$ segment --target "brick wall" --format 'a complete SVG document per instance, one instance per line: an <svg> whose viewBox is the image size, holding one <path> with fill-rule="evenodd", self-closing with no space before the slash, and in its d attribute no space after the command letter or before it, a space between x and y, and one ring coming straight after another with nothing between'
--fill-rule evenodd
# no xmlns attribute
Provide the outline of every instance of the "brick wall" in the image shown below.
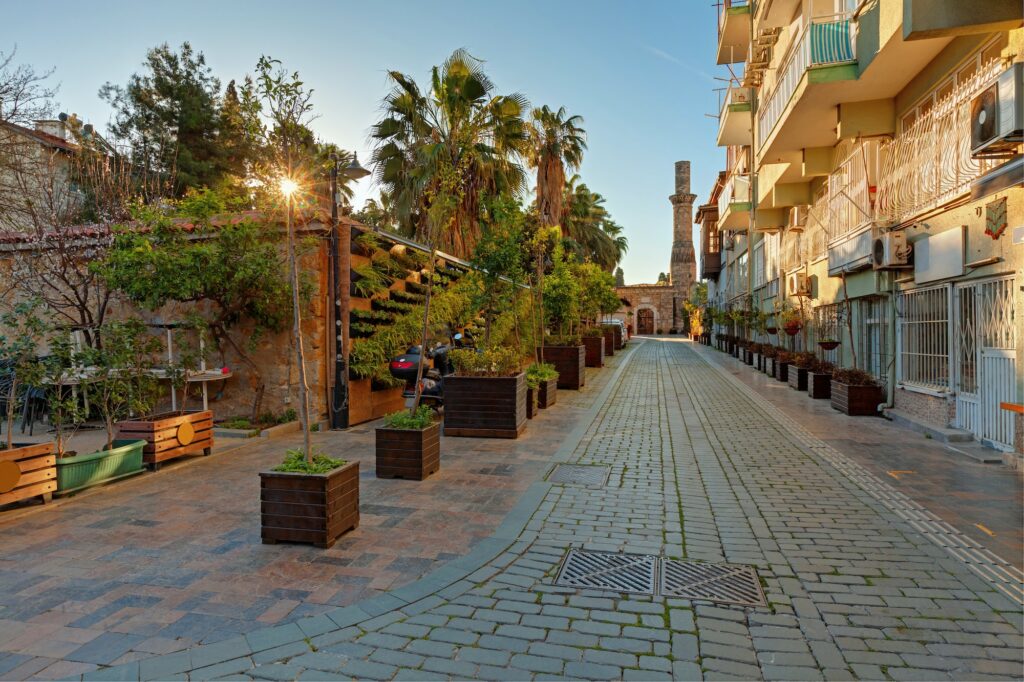
<svg viewBox="0 0 1024 682"><path fill-rule="evenodd" d="M937 427L948 428L952 422L955 415L955 404L951 399L943 398L913 391L897 387L894 393L894 407L917 419Z"/></svg>

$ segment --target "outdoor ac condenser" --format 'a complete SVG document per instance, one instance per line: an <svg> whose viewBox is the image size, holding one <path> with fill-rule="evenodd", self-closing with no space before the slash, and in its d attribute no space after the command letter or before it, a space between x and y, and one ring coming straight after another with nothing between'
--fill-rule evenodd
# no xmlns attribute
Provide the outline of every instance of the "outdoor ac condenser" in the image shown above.
<svg viewBox="0 0 1024 682"><path fill-rule="evenodd" d="M971 156L1002 155L1014 152L1016 148L1024 139L1024 63L1018 62L1004 72L988 87L976 96L971 104Z"/></svg>

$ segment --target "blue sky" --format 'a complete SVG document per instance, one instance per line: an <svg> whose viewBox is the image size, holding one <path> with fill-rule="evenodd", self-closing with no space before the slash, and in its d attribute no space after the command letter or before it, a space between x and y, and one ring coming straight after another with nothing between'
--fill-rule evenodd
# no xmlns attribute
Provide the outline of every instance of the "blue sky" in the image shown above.
<svg viewBox="0 0 1024 682"><path fill-rule="evenodd" d="M176 46L186 40L203 53L223 83L252 71L261 53L281 59L289 69L298 70L315 93L314 102L320 115L312 126L322 138L369 157L368 128L379 116L379 100L386 91L386 70L398 69L424 81L430 68L460 46L482 59L499 92L522 91L534 105L562 106L584 117L590 145L581 173L584 182L604 195L613 217L625 227L631 250L622 263L628 282L654 281L660 271L667 271L671 241L671 206L667 198L673 191L673 163L689 158L699 204L705 200L724 157L714 146L715 120L706 116L717 108L714 79L715 11L710 0L521 0L517 2L437 0L293 2L120 2L107 0L99 3L60 2L6 4L0 47L5 52L17 43L19 61L56 69L59 108L102 127L109 120L110 110L96 95L103 82L123 83L139 67L147 49L164 41ZM366 179L357 192L357 206L377 191Z"/></svg>

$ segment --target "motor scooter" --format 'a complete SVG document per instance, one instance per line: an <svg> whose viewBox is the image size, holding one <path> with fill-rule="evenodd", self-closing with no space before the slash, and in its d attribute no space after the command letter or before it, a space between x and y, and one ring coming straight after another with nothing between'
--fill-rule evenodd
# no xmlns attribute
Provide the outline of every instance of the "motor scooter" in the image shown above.
<svg viewBox="0 0 1024 682"><path fill-rule="evenodd" d="M428 350L424 360L425 364L421 384L421 402L438 411L443 406L444 378L454 373L454 369L448 357L448 352L453 348L473 348L471 335L458 333L453 336L451 344L438 344ZM407 382L402 396L407 399L414 399L416 391L416 380L422 348L419 344L411 347L403 354L392 359L389 364L389 371L394 378Z"/></svg>

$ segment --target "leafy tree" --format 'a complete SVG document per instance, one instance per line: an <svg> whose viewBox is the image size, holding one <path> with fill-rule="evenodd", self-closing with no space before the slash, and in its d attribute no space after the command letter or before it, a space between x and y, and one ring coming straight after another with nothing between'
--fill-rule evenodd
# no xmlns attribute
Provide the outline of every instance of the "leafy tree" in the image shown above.
<svg viewBox="0 0 1024 682"><path fill-rule="evenodd" d="M549 329L557 331L558 336L564 337L575 335L579 330L581 287L572 262L566 255L561 242L557 242L551 252L552 266L551 272L544 280L544 294L546 321Z"/></svg>
<svg viewBox="0 0 1024 682"><path fill-rule="evenodd" d="M62 458L66 453L68 444L78 426L85 421L88 415L72 386L78 372L87 365L90 358L89 351L81 351L77 349L66 327L50 327L50 333L47 343L49 352L41 359L47 392L48 419L54 430L56 455Z"/></svg>
<svg viewBox="0 0 1024 682"><path fill-rule="evenodd" d="M606 199L598 193L591 191L587 186L579 181L579 176L572 176L566 186L566 209L562 232L567 239L567 249L576 252L580 260L591 260L611 272L628 248L627 238L621 234L622 228L612 220L604 204Z"/></svg>
<svg viewBox="0 0 1024 682"><path fill-rule="evenodd" d="M669 283L669 276L664 272L660 272L657 280L657 284L661 285Z"/></svg>
<svg viewBox="0 0 1024 682"><path fill-rule="evenodd" d="M129 143L135 166L166 176L174 176L176 193L181 197L189 188L214 187L228 170L224 150L218 139L221 117L219 110L220 83L207 65L203 53L195 51L186 41L177 53L165 43L148 51L141 72L132 75L124 86L107 83L100 90L99 95L114 107L115 117L110 129L114 136Z"/></svg>
<svg viewBox="0 0 1024 682"><path fill-rule="evenodd" d="M617 267L614 274L616 287L625 287L624 275L623 267Z"/></svg>
<svg viewBox="0 0 1024 682"><path fill-rule="evenodd" d="M563 106L556 111L545 105L532 111L527 152L527 159L531 167L537 170L537 203L542 227L562 226L565 220L564 194L566 183L566 174L579 168L584 152L587 148L585 131L582 127L583 119L577 115L569 116Z"/></svg>
<svg viewBox="0 0 1024 682"><path fill-rule="evenodd" d="M38 314L40 303L36 301L26 301L17 304L0 318L0 322L6 332L0 336L0 369L7 379L6 394L4 398L6 402L6 423L7 429L5 447L10 450L13 446L13 428L18 400L19 390L35 385L41 380L43 370L37 356L37 346L44 333L45 324Z"/></svg>
<svg viewBox="0 0 1024 682"><path fill-rule="evenodd" d="M492 321L501 311L511 309L517 312L520 286L525 280L522 246L526 224L525 215L520 205L511 197L502 197L490 203L488 212L487 229L475 249L471 261L476 268L480 286L476 299L477 307L483 310L485 322L484 345L490 346ZM516 314L515 327L516 348L521 350L518 318Z"/></svg>
<svg viewBox="0 0 1024 682"><path fill-rule="evenodd" d="M621 305L614 289L614 276L594 263L584 263L576 266L576 274L578 279L581 294L579 308L581 318L588 324L595 320L600 314L614 312Z"/></svg>

